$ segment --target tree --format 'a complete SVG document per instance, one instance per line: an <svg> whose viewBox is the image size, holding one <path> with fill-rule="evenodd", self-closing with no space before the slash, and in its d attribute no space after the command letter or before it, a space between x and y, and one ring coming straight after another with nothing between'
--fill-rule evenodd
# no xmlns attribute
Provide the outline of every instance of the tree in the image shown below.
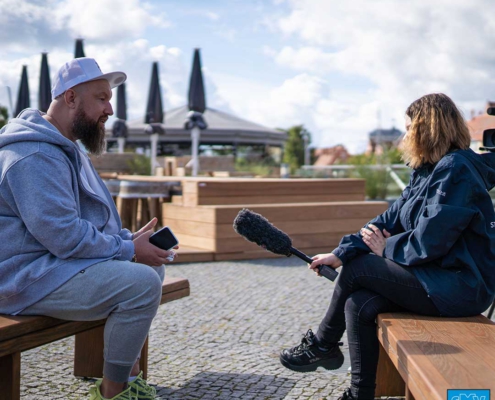
<svg viewBox="0 0 495 400"><path fill-rule="evenodd" d="M2 128L8 121L8 112L7 108L0 105L0 128Z"/></svg>
<svg viewBox="0 0 495 400"><path fill-rule="evenodd" d="M283 162L288 164L292 174L304 164L304 152L305 152L303 135L308 135L308 146L311 142L311 134L305 129L303 125L297 125L290 128L286 131L288 134L288 139L285 145L284 151Z"/></svg>

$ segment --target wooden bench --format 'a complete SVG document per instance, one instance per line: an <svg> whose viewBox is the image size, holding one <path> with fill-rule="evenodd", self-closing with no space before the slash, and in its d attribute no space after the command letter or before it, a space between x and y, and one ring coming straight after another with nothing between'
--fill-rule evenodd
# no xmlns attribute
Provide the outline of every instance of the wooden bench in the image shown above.
<svg viewBox="0 0 495 400"><path fill-rule="evenodd" d="M495 393L495 323L482 315L466 318L438 318L422 316L406 313L388 313L378 315L378 337L381 344L377 377L377 386L375 396L406 396L406 400L446 400L448 389L491 389L492 397Z"/></svg>
<svg viewBox="0 0 495 400"><path fill-rule="evenodd" d="M1 399L6 400L20 400L20 384L21 352L64 338L75 335L74 375L84 377L102 377L103 367L103 332L105 320L91 321L87 322L69 321L40 316L18 316L0 315L0 377ZM179 299L188 296L190 292L189 281L184 278L166 278L163 282L161 304ZM145 377L147 373L148 351L148 341L146 341L141 354L140 365Z"/></svg>

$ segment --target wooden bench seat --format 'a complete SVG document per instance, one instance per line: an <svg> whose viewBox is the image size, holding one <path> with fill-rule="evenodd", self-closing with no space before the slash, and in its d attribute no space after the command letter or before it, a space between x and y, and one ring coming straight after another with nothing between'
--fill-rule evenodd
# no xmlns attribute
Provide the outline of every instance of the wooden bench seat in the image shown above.
<svg viewBox="0 0 495 400"><path fill-rule="evenodd" d="M491 394L495 393L495 323L482 315L466 318L438 318L422 316L406 313L388 313L378 315L378 337L381 345L377 378L376 396L406 396L406 399L447 400L447 389L491 389Z"/></svg>
<svg viewBox="0 0 495 400"><path fill-rule="evenodd" d="M20 400L20 382L21 352L64 338L75 335L74 375L84 377L102 377L103 367L103 332L105 320L91 321L86 322L61 320L42 316L20 316L0 315L0 384L2 400ZM179 299L188 296L190 292L189 281L184 278L165 278L162 288L161 304ZM141 367L146 377L147 369L148 344L147 340L141 354Z"/></svg>

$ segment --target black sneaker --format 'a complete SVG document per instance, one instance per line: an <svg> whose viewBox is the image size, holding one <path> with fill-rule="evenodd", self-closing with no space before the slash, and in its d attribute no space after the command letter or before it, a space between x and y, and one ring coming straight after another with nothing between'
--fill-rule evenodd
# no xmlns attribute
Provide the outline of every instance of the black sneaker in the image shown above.
<svg viewBox="0 0 495 400"><path fill-rule="evenodd" d="M282 350L280 357L280 362L287 368L299 372L309 372L314 371L320 366L328 370L335 370L342 366L344 359L344 357L339 347L344 343L340 342L325 351L323 351L318 348L315 337L311 329L309 329L302 339L300 345L289 349Z"/></svg>
<svg viewBox="0 0 495 400"><path fill-rule="evenodd" d="M348 388L343 394L342 396L337 399L339 400L354 400L356 399L352 396L350 388Z"/></svg>

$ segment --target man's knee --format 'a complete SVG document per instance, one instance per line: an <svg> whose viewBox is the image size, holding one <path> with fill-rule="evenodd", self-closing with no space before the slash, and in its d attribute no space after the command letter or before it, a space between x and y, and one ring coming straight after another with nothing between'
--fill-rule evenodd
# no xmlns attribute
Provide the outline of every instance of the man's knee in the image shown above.
<svg viewBox="0 0 495 400"><path fill-rule="evenodd" d="M128 270L123 274L127 275L123 278L127 281L125 285L127 289L129 298L135 300L137 307L156 306L157 308L160 303L162 292L162 281L160 277L154 269L146 265L135 263L133 266L132 270Z"/></svg>

